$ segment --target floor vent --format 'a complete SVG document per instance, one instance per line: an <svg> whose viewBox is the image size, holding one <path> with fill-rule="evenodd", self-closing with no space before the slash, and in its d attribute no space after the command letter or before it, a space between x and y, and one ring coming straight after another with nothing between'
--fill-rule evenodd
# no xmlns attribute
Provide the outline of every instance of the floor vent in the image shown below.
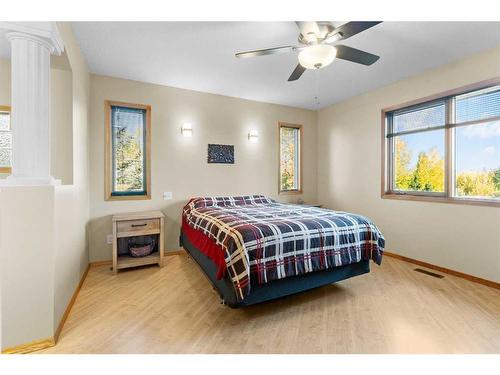
<svg viewBox="0 0 500 375"><path fill-rule="evenodd" d="M419 268L415 268L414 271L422 273L433 277L440 278L440 279L445 277L444 276L439 274L434 273L430 271Z"/></svg>

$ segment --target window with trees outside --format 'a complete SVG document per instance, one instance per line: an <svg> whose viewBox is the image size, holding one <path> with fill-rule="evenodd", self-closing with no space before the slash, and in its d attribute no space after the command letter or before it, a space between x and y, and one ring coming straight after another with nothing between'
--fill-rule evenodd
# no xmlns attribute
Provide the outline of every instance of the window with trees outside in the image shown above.
<svg viewBox="0 0 500 375"><path fill-rule="evenodd" d="M431 198L447 201L500 204L500 84L484 88L462 91L411 106L383 112L385 133L384 144L386 170L383 177L385 184L384 197L397 196L409 196Z"/></svg>
<svg viewBox="0 0 500 375"><path fill-rule="evenodd" d="M150 115L150 106L106 101L106 199L110 200L129 199L150 199Z"/></svg>
<svg viewBox="0 0 500 375"><path fill-rule="evenodd" d="M12 152L12 137L10 121L10 107L6 106L0 106L0 173L11 174Z"/></svg>
<svg viewBox="0 0 500 375"><path fill-rule="evenodd" d="M303 126L283 123L279 123L279 193L301 193L301 135L302 127Z"/></svg>

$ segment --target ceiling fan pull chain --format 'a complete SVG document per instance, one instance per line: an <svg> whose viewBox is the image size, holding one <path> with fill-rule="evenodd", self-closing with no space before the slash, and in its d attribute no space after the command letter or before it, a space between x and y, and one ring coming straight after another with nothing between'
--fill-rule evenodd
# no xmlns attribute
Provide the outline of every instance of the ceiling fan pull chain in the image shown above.
<svg viewBox="0 0 500 375"><path fill-rule="evenodd" d="M318 107L320 105L319 94L319 69L317 70L315 70L315 103Z"/></svg>

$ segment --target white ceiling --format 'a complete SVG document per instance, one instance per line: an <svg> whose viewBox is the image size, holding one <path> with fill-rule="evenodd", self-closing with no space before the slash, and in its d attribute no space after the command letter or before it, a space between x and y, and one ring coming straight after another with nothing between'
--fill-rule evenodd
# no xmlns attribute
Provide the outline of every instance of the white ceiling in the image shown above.
<svg viewBox="0 0 500 375"><path fill-rule="evenodd" d="M93 73L260 101L312 109L317 109L418 73L496 46L500 44L500 22L384 22L341 43L379 55L381 60L368 67L340 60L319 71L306 71L299 81L291 82L286 81L298 62L296 54L274 55L243 59L234 58L235 52L285 45L297 45L298 30L294 22L77 22L71 23L81 48ZM8 49L0 41L0 56L8 54ZM315 100L316 94L319 98L319 106Z"/></svg>

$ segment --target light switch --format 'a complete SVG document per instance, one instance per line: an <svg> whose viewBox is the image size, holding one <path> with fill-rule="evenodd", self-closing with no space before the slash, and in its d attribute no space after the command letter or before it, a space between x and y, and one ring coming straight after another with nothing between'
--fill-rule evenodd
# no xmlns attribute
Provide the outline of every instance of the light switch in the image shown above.
<svg viewBox="0 0 500 375"><path fill-rule="evenodd" d="M163 199L165 200L169 200L173 199L173 195L172 192L164 192L163 195Z"/></svg>
<svg viewBox="0 0 500 375"><path fill-rule="evenodd" d="M108 234L107 237L107 244L111 244L109 245L113 244L113 236L112 234Z"/></svg>

